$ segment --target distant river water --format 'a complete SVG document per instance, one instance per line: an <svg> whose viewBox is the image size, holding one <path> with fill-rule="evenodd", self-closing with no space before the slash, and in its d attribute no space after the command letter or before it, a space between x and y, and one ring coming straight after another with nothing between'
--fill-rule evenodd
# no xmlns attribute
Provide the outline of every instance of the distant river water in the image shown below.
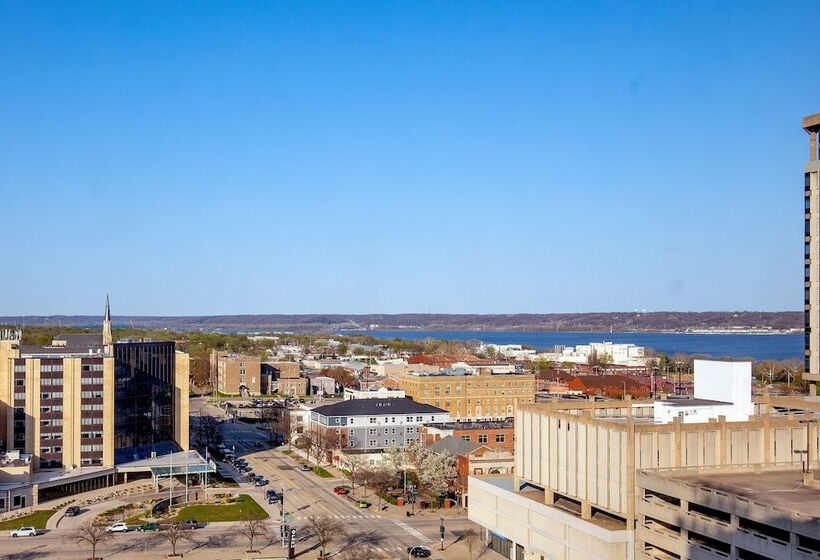
<svg viewBox="0 0 820 560"><path fill-rule="evenodd" d="M782 334L762 335L740 334L707 334L608 332L522 332L500 331L431 331L406 329L406 330L340 331L344 334L364 334L379 338L390 339L399 338L411 340L430 338L455 341L478 340L485 343L504 344L521 344L541 350L551 349L557 345L571 346L593 342L609 341L620 343L631 343L653 349L658 352L669 354L680 353L706 355L716 357L751 358L756 360L802 358L804 351L804 338L802 334Z"/></svg>

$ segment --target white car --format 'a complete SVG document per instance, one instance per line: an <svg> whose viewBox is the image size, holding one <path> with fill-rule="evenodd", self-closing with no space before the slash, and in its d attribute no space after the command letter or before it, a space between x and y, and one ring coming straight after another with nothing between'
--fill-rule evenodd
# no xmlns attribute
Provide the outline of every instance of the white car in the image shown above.
<svg viewBox="0 0 820 560"><path fill-rule="evenodd" d="M124 522L115 522L105 529L108 532L116 533L121 532L128 532L129 528Z"/></svg>
<svg viewBox="0 0 820 560"><path fill-rule="evenodd" d="M11 537L18 537L37 536L38 532L34 527L26 526L19 529L11 531L10 534Z"/></svg>

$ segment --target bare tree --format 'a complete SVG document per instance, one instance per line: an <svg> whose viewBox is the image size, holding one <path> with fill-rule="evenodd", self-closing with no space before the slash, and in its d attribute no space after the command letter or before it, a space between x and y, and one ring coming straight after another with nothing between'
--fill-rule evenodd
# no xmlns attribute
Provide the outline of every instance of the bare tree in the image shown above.
<svg viewBox="0 0 820 560"><path fill-rule="evenodd" d="M341 560L380 560L380 556L373 546L367 543L356 543L346 548L338 554Z"/></svg>
<svg viewBox="0 0 820 560"><path fill-rule="evenodd" d="M294 444L295 447L305 452L308 463L310 461L311 453L314 448L314 439L309 432L306 432L301 434L295 439Z"/></svg>
<svg viewBox="0 0 820 560"><path fill-rule="evenodd" d="M172 545L172 552L171 556L178 556L176 552L177 544L183 541L190 540L190 530L183 527L178 523L174 523L164 527L159 533L163 537Z"/></svg>
<svg viewBox="0 0 820 560"><path fill-rule="evenodd" d="M396 474L394 470L385 466L379 468L374 470L369 482L375 490L378 496L378 509L381 510L383 496L393 484L395 482Z"/></svg>
<svg viewBox="0 0 820 560"><path fill-rule="evenodd" d="M479 533L473 528L469 528L463 533L462 538L468 551L469 560L475 560L478 555L483 552L484 544Z"/></svg>
<svg viewBox="0 0 820 560"><path fill-rule="evenodd" d="M254 541L259 538L263 537L270 534L270 527L266 520L244 519L237 530L241 535L248 539L249 547L248 553L259 552L254 547Z"/></svg>
<svg viewBox="0 0 820 560"><path fill-rule="evenodd" d="M198 445L205 447L214 447L222 441L221 424L217 418L208 414L202 407L199 411L195 429L195 439Z"/></svg>
<svg viewBox="0 0 820 560"><path fill-rule="evenodd" d="M258 410L258 417L267 427L269 435L269 441L273 441L273 435L277 428L281 422L280 417L282 410L277 407L264 407Z"/></svg>
<svg viewBox="0 0 820 560"><path fill-rule="evenodd" d="M96 551L97 546L104 543L110 539L113 534L107 530L107 527L102 523L97 523L90 521L83 524L72 531L70 538L74 543L87 545L91 547L92 557L93 560L97 560Z"/></svg>
<svg viewBox="0 0 820 560"><path fill-rule="evenodd" d="M358 457L354 456L349 456L347 463L348 469L350 473L351 487L351 493L355 494L356 483L359 479L362 469L367 465Z"/></svg>
<svg viewBox="0 0 820 560"><path fill-rule="evenodd" d="M336 520L328 517L314 516L308 517L308 533L317 540L320 551L320 558L325 558L327 546L336 540L343 537L345 533L343 525Z"/></svg>

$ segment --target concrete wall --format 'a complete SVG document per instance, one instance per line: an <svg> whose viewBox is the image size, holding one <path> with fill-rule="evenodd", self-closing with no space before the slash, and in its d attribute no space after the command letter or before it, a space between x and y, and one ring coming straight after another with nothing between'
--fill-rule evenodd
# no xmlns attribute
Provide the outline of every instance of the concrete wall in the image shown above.
<svg viewBox="0 0 820 560"><path fill-rule="evenodd" d="M569 513L530 499L476 477L470 477L468 484L469 497L467 517L487 530L501 535L517 544L522 545L527 553L553 560L621 560L634 558L634 548L629 530L608 530L592 522L583 520Z"/></svg>
<svg viewBox="0 0 820 560"><path fill-rule="evenodd" d="M752 376L751 362L727 362L707 360L694 360L694 398L722 401L732 403L732 408L726 415L727 421L745 421L754 413L751 396Z"/></svg>

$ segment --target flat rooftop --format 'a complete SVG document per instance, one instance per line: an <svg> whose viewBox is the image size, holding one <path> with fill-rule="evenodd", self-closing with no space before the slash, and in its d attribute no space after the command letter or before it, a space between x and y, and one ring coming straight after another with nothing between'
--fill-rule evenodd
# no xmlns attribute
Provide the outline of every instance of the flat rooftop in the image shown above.
<svg viewBox="0 0 820 560"><path fill-rule="evenodd" d="M763 505L767 505L782 511L796 513L802 516L820 517L820 490L803 485L801 470L783 470L781 471L729 473L715 473L687 476L671 476L670 478L691 484L698 485L742 497Z"/></svg>

